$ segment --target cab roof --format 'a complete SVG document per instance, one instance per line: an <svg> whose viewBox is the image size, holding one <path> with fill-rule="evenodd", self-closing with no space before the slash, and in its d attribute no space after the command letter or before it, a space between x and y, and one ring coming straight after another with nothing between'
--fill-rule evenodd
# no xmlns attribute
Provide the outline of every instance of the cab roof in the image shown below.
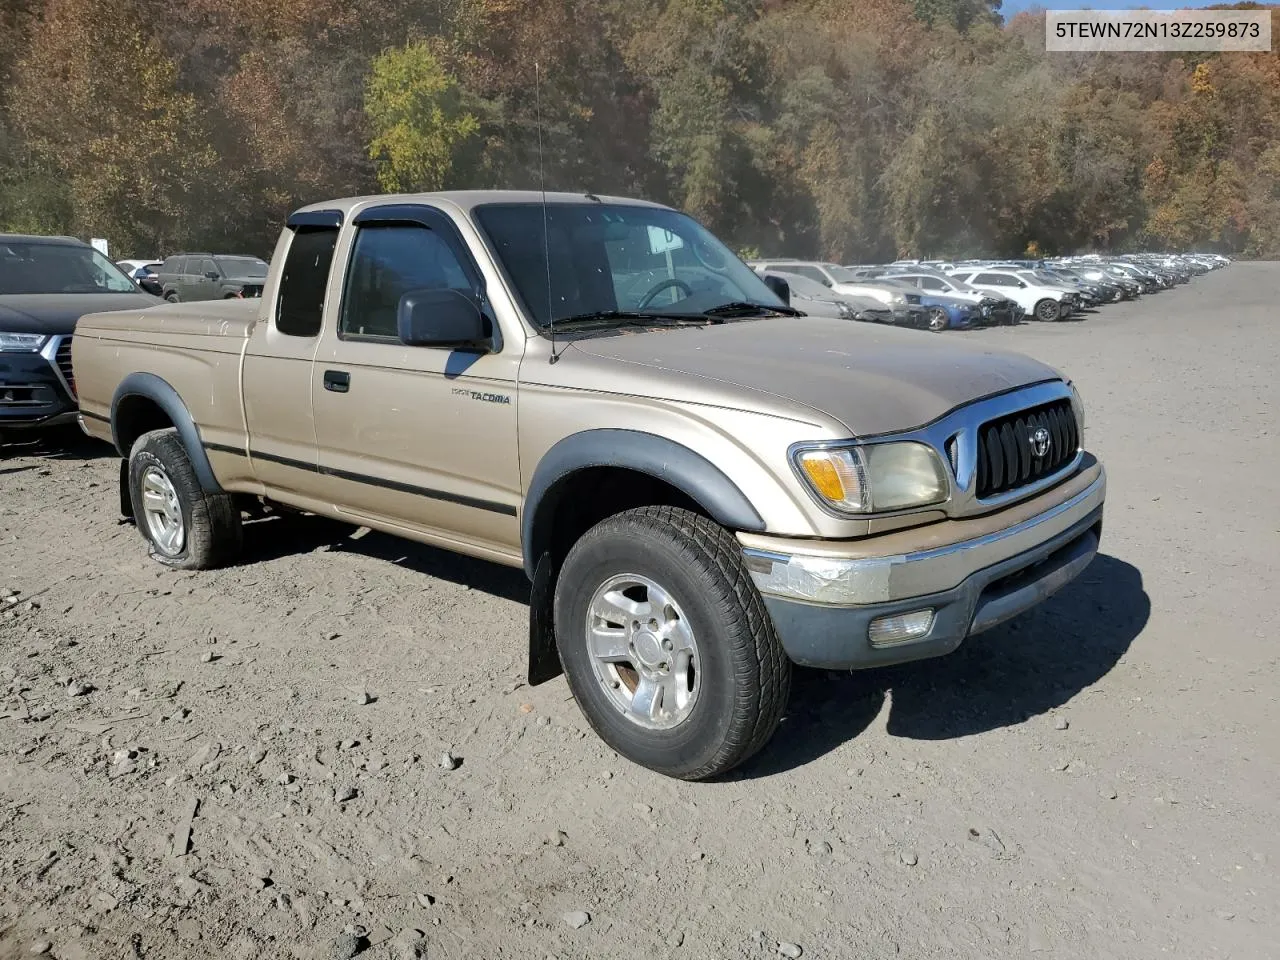
<svg viewBox="0 0 1280 960"><path fill-rule="evenodd" d="M548 204L576 204L589 205L594 203L664 208L664 205L643 200L582 192L543 192L534 190L464 190L406 194L384 194L345 198L315 203L299 208L295 213L327 211L340 211L345 215L357 207L373 204L402 204L423 203L435 205L445 203L467 213L479 206L495 203L540 204L545 200Z"/></svg>

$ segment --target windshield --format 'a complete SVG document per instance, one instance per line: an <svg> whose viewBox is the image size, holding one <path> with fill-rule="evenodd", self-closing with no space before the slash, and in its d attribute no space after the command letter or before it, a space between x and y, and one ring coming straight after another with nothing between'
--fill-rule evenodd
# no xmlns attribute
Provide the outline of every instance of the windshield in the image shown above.
<svg viewBox="0 0 1280 960"><path fill-rule="evenodd" d="M634 205L554 202L547 204L544 242L544 207L537 203L488 204L477 207L474 214L529 314L540 328L555 320L619 311L700 317L709 309L742 301L785 310L786 306L757 275L703 227L689 217L669 209Z"/></svg>
<svg viewBox="0 0 1280 960"><path fill-rule="evenodd" d="M112 262L92 247L66 244L2 241L0 245L0 295L82 293L137 293L137 286Z"/></svg>
<svg viewBox="0 0 1280 960"><path fill-rule="evenodd" d="M214 258L222 272L225 276L238 277L265 277L268 272L268 264L259 258L251 257L230 256Z"/></svg>

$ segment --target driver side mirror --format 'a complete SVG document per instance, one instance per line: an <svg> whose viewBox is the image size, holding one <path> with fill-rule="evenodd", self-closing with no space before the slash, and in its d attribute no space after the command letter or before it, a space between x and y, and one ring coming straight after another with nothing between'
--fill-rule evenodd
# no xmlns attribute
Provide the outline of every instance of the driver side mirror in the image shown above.
<svg viewBox="0 0 1280 960"><path fill-rule="evenodd" d="M210 280L216 280L220 279L220 274L215 271L208 271L205 273L205 277Z"/></svg>
<svg viewBox="0 0 1280 960"><path fill-rule="evenodd" d="M765 283L775 295L779 297L784 303L789 305L791 301L791 295L789 283L781 277L767 273L763 278Z"/></svg>
<svg viewBox="0 0 1280 960"><path fill-rule="evenodd" d="M441 348L487 348L491 339L490 324L472 295L448 288L410 291L400 298L397 314L397 331L399 338L405 345Z"/></svg>

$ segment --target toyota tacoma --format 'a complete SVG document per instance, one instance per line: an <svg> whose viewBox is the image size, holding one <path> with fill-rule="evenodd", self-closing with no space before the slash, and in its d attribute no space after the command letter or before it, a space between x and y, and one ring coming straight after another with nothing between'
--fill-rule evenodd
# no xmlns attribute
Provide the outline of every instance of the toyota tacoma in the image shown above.
<svg viewBox="0 0 1280 960"><path fill-rule="evenodd" d="M160 564L193 570L235 561L243 516L265 503L349 522L525 570L531 582L528 672L534 684L563 674L591 726L621 755L669 776L700 780L732 769L768 742L786 709L793 663L851 670L935 657L1041 601L1081 572L1098 550L1105 490L1103 467L1084 447L1084 410L1073 386L1056 371L1027 357L903 330L800 315L777 279L767 283L689 216L656 204L584 194L465 192L345 199L299 209L282 230L260 300L191 303L92 315L81 320L73 350L84 430L113 442L121 458L121 503Z"/></svg>

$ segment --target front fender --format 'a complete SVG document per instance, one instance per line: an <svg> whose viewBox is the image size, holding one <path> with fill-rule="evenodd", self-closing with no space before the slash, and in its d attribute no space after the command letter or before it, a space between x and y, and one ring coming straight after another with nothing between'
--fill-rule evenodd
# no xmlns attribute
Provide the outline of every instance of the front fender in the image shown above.
<svg viewBox="0 0 1280 960"><path fill-rule="evenodd" d="M736 484L709 460L689 448L663 437L635 430L602 428L588 430L565 437L553 445L540 460L527 490L521 524L522 551L526 573L532 578L539 558L550 539L551 521L558 500L557 489L563 481L579 470L604 466L629 469L652 476L677 488L725 527L737 531L761 532L765 530L764 520Z"/></svg>

